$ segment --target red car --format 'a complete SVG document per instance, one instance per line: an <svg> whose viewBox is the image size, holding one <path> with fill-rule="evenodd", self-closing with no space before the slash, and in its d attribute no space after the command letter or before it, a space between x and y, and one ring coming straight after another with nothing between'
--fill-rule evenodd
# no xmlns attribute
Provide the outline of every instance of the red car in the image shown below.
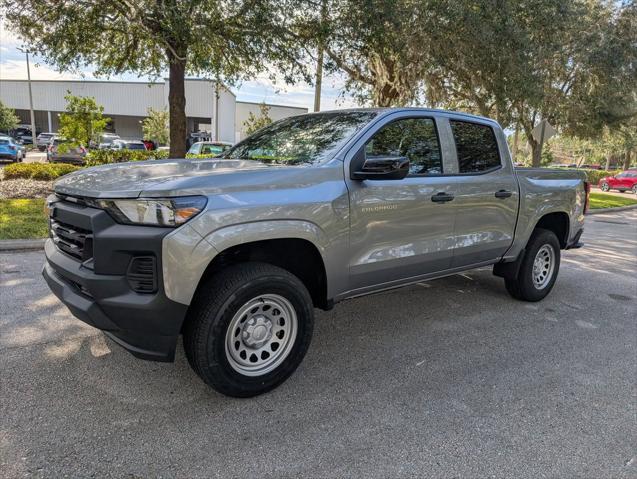
<svg viewBox="0 0 637 479"><path fill-rule="evenodd" d="M603 191L607 191L614 189L624 192L629 190L637 194L637 170L627 170L615 176L602 178L599 183L599 188Z"/></svg>

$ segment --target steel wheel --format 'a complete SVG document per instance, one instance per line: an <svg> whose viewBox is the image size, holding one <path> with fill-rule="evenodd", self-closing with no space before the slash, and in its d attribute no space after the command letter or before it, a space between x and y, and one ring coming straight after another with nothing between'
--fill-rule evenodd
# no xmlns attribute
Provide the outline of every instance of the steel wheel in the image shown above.
<svg viewBox="0 0 637 479"><path fill-rule="evenodd" d="M227 360L233 369L246 376L261 376L273 370L282 363L289 354L295 340L298 328L298 321L296 312L290 301L283 297L275 294L263 294L249 301L240 308L231 320L226 333L225 347Z"/></svg>
<svg viewBox="0 0 637 479"><path fill-rule="evenodd" d="M601 184L600 189L605 192L609 191L610 189L609 184L605 182Z"/></svg>
<svg viewBox="0 0 637 479"><path fill-rule="evenodd" d="M551 280L555 265L555 251L551 245L545 244L538 251L534 259L532 272L533 278L533 283L536 289L540 290L545 288Z"/></svg>

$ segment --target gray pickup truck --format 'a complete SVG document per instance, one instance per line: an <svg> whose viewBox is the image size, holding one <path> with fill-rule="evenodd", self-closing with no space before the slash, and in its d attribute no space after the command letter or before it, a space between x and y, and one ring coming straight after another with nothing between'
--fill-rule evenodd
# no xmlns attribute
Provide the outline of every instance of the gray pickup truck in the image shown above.
<svg viewBox="0 0 637 479"><path fill-rule="evenodd" d="M302 361L312 338L314 308L329 309L338 301L490 265L516 300L539 301L549 293L557 279L561 250L579 247L588 200L588 186L581 172L513 168L503 130L490 119L446 111L404 108L343 110L298 116L282 120L263 129L216 158L115 164L81 170L59 180L49 201L50 231L43 274L51 289L77 318L99 329L138 358L172 362L180 333L190 365L205 382L226 395L246 397L266 392L286 380Z"/></svg>

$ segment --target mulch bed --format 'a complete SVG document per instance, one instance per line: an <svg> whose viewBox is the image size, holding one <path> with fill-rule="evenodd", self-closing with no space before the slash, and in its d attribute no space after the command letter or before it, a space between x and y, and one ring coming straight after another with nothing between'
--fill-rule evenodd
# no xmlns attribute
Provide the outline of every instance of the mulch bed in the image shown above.
<svg viewBox="0 0 637 479"><path fill-rule="evenodd" d="M13 179L9 180L0 180L0 199L12 199L35 198L46 198L52 191L53 181L43 181L27 179Z"/></svg>

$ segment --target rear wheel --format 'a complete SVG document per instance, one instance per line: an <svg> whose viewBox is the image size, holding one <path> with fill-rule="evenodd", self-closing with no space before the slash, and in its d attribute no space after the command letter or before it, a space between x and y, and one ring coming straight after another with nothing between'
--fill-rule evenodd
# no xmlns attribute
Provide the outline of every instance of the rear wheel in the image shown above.
<svg viewBox="0 0 637 479"><path fill-rule="evenodd" d="M610 187L608 183L606 182L602 182L600 186L600 189L605 192L608 192L610 189Z"/></svg>
<svg viewBox="0 0 637 479"><path fill-rule="evenodd" d="M202 285L190 311L184 333L184 345L189 362L197 374L208 384L221 393L236 397L251 397L271 390L286 380L300 364L309 346L313 329L313 307L310 295L301 281L286 270L265 263L244 263L228 267Z"/></svg>
<svg viewBox="0 0 637 479"><path fill-rule="evenodd" d="M631 189L631 190L633 194L637 194L637 183L635 184L634 184L632 188Z"/></svg>
<svg viewBox="0 0 637 479"><path fill-rule="evenodd" d="M526 301L539 301L548 295L554 285L559 271L560 261L560 244L555 234L551 231L538 228L533 233L527 245L517 277L513 279L505 279L505 285L507 290L514 298Z"/></svg>

